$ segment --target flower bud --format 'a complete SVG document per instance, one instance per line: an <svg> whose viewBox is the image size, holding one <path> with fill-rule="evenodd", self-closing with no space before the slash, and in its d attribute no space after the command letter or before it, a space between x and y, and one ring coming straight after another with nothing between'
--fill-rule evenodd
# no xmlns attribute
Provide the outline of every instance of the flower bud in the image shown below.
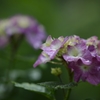
<svg viewBox="0 0 100 100"><path fill-rule="evenodd" d="M62 71L61 72L61 68L51 68L51 74L56 75L54 76L58 76L61 75Z"/></svg>

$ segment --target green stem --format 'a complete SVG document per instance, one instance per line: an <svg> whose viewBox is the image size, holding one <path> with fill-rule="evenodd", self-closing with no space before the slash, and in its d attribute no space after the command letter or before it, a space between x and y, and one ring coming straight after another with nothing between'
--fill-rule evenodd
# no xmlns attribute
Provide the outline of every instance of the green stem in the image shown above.
<svg viewBox="0 0 100 100"><path fill-rule="evenodd" d="M60 65L62 65L62 63L51 61L50 62L50 63Z"/></svg>
<svg viewBox="0 0 100 100"><path fill-rule="evenodd" d="M69 69L65 61L66 66L65 66L68 72L69 78L69 82L72 82L73 76L73 72L72 74L71 69ZM72 88L68 89L66 94L64 100L69 100L69 99L72 89L70 89Z"/></svg>
<svg viewBox="0 0 100 100"><path fill-rule="evenodd" d="M10 79L9 75L10 73L11 68L15 66L15 61L17 50L18 48L15 49L13 45L11 45L10 56L9 61L9 65L7 67L6 78L6 82L9 83Z"/></svg>
<svg viewBox="0 0 100 100"><path fill-rule="evenodd" d="M64 100L68 100L70 96L71 90L70 88L67 92Z"/></svg>
<svg viewBox="0 0 100 100"><path fill-rule="evenodd" d="M10 40L11 48L11 64L14 68L15 65L15 62L16 58L15 60L17 52L20 45L23 39L24 35L23 34L21 35L20 36L16 38L16 35L11 37L11 42Z"/></svg>
<svg viewBox="0 0 100 100"><path fill-rule="evenodd" d="M60 75L58 77L61 83L62 85L63 83L63 82ZM64 89L62 90L64 97L65 95L65 90Z"/></svg>
<svg viewBox="0 0 100 100"><path fill-rule="evenodd" d="M8 83L10 81L9 76L10 69L13 67L14 68L15 67L16 59L15 60L17 52L22 40L23 40L23 35L21 35L16 42L16 37L14 36L13 35L10 39L10 47L11 45L10 55L9 66L8 67L10 68L7 68L6 77L6 82Z"/></svg>

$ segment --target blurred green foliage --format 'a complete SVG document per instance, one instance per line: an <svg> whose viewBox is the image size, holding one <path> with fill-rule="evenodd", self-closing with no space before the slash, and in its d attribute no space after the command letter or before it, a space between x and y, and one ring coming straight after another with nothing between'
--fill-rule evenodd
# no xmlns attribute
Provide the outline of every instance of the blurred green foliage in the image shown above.
<svg viewBox="0 0 100 100"><path fill-rule="evenodd" d="M46 30L48 35L52 35L53 37L73 35L74 34L81 36L79 37L87 38L94 35L98 36L99 40L100 38L100 1L98 0L0 0L0 19L2 19L10 17L14 15L20 14L27 15L34 17L42 24L45 26ZM87 83L81 83L76 87L74 88L71 95L70 100L82 100L86 98L92 98L96 100L100 100L100 94L99 96L100 90L100 86L93 86ZM35 61L37 57L40 53L40 50L37 51L32 48L26 41L23 41L19 49L17 54L22 56L35 57L33 61L28 61L20 60L19 58L17 59L15 68L11 68L14 69L20 69L24 71L28 71L27 70L32 68ZM4 100L39 100L41 99L46 100L48 99L38 94L32 92L26 91L22 89L16 88L14 88L13 92L5 99L1 99ZM46 68L44 67L38 67L42 72L42 78L38 81L41 82L46 81L50 81L57 80L57 78L50 74L50 69L51 67L55 67L56 66L48 63ZM5 47L5 52L8 54L3 54L4 50L0 50L0 57L1 55L0 62L0 74L2 78L3 76L3 71L6 70L7 67L9 62L5 58L3 59L4 55L5 56L9 57L10 51L9 45L6 49ZM66 69L61 66L60 66L63 70L64 72L62 76L64 81L67 82L67 74L65 70ZM31 82L35 82L33 81L34 80L30 81L27 76L26 75L24 79L18 79L19 82L25 82L23 81ZM62 92L57 98L59 99L57 100L61 100L61 98Z"/></svg>

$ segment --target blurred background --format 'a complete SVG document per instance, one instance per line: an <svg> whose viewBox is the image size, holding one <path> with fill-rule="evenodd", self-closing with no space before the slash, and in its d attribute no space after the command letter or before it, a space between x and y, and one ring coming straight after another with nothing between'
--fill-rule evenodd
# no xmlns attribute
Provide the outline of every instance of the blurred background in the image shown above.
<svg viewBox="0 0 100 100"><path fill-rule="evenodd" d="M95 35L100 39L100 1L98 0L0 0L0 19L2 19L10 17L18 14L27 15L31 16L35 18L45 27L47 34L52 36L53 37L65 36L74 35L78 35L83 38L88 38ZM47 81L54 81L59 80L57 78L50 74L50 69L51 67L55 67L56 66L48 63L45 65L38 66L37 68L33 68L33 63L35 62L41 51L42 50L36 50L34 49L24 40L21 45L19 49L17 54L21 56L16 60L16 64L15 67L10 69L10 73L11 79L16 79L16 81L21 82L28 82L32 83L33 82L35 83ZM0 55L3 55L0 59L0 100L39 100L41 99L46 100L48 99L42 96L42 95L22 89L18 88L12 88L12 86L5 86L2 81L2 79L4 75L4 71L6 70L9 63L7 59L3 58L3 56L9 56L9 44L5 49L7 53L6 55L1 49L0 51ZM100 85L96 86L93 86L88 83L80 83L77 87L73 88L73 90L70 97L70 100L83 100L86 98L92 98L95 100L100 100ZM66 72L62 75L63 80L67 83L67 74ZM62 94L57 96L57 100L62 100L60 99ZM61 65L63 71L65 70Z"/></svg>

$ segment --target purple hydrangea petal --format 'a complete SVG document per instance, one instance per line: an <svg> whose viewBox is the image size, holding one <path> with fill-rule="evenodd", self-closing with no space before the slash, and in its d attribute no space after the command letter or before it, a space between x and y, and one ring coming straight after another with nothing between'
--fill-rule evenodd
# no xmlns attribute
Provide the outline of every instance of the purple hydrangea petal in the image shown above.
<svg viewBox="0 0 100 100"><path fill-rule="evenodd" d="M68 67L72 69L74 77L74 81L77 82L79 82L80 78L81 78L82 72L78 67L75 62L70 62L69 64L68 62Z"/></svg>
<svg viewBox="0 0 100 100"><path fill-rule="evenodd" d="M56 39L51 43L50 47L48 47L44 48L44 50L50 57L52 60L54 58L62 45L62 42L60 40Z"/></svg>
<svg viewBox="0 0 100 100"><path fill-rule="evenodd" d="M87 79L85 80L94 85L96 85L100 83L100 75L98 78L97 75L95 75L89 74Z"/></svg>
<svg viewBox="0 0 100 100"><path fill-rule="evenodd" d="M80 58L83 64L88 65L92 64L91 63L91 60L86 59L82 58Z"/></svg>
<svg viewBox="0 0 100 100"><path fill-rule="evenodd" d="M33 66L35 67L39 65L40 64L42 64L50 61L51 60L49 56L44 52L42 52L38 59L34 64Z"/></svg>
<svg viewBox="0 0 100 100"><path fill-rule="evenodd" d="M68 66L69 66L69 68L73 69L74 76L74 80L77 82L80 80L89 82L91 84L96 85L100 83L100 69L99 71L100 67L100 62L98 62L96 58L93 58L94 63L93 61L92 64L88 65L84 65L81 60L77 60L79 61L75 63L76 62L70 62Z"/></svg>
<svg viewBox="0 0 100 100"><path fill-rule="evenodd" d="M94 45L96 48L97 46L100 41L99 41L97 36L93 36L89 38L88 38L86 42L87 45Z"/></svg>
<svg viewBox="0 0 100 100"><path fill-rule="evenodd" d="M81 72L77 72L77 74L75 71L74 76L74 80L75 82L79 82L82 74Z"/></svg>
<svg viewBox="0 0 100 100"><path fill-rule="evenodd" d="M89 51L91 52L95 51L95 49L94 45L89 45L88 48Z"/></svg>
<svg viewBox="0 0 100 100"><path fill-rule="evenodd" d="M47 38L45 43L41 45L41 49L44 50L45 48L50 46L53 40L51 36L49 35Z"/></svg>

